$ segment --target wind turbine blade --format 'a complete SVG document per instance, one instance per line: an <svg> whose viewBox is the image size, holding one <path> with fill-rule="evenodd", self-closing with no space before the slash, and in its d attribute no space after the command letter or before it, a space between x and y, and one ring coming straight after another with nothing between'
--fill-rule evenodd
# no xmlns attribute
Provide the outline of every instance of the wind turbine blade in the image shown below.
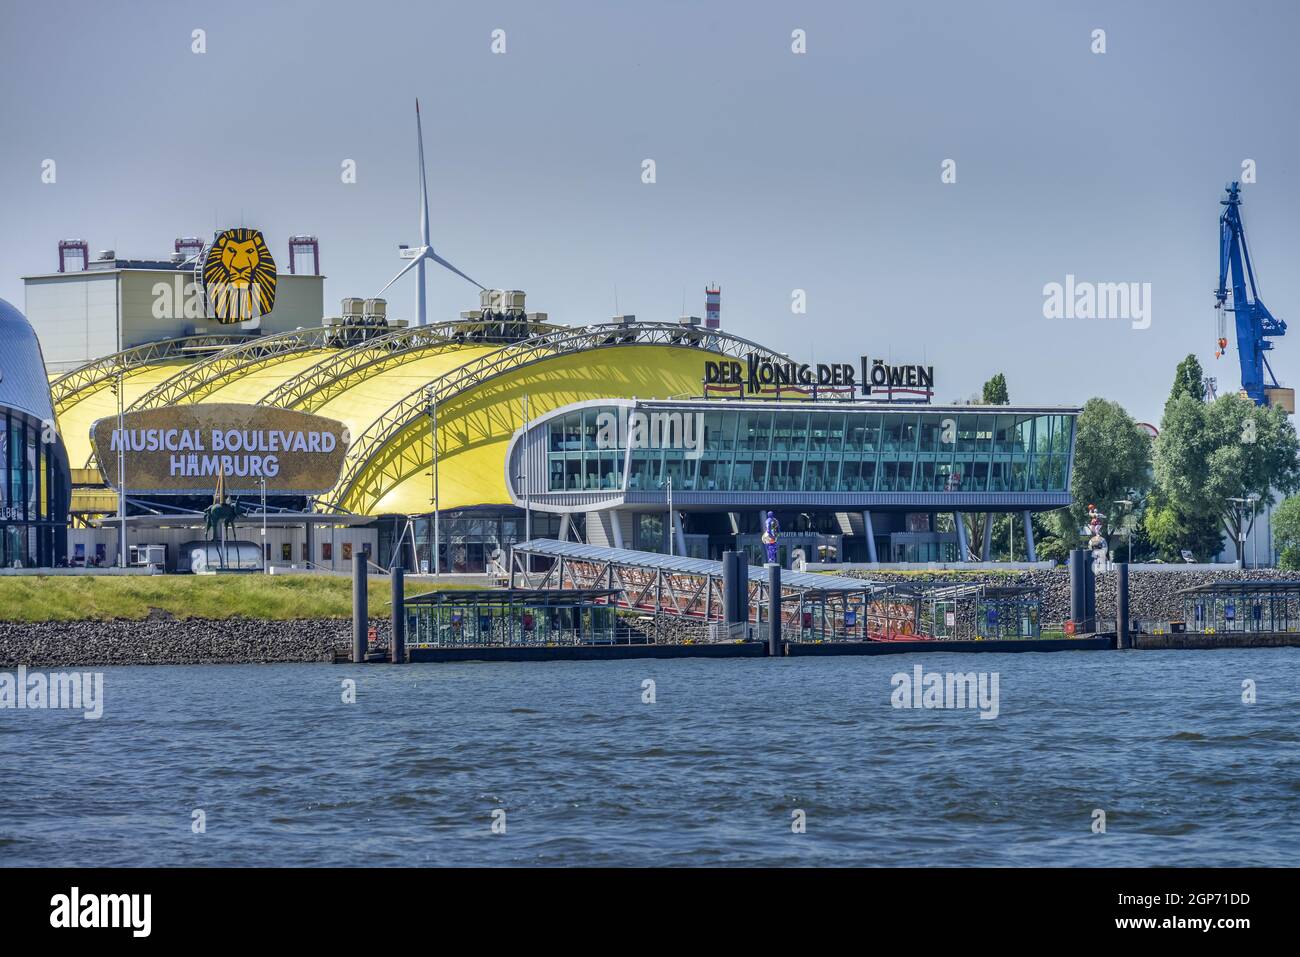
<svg viewBox="0 0 1300 957"><path fill-rule="evenodd" d="M418 97L416 101L417 125L418 157L419 161L421 214L420 226L421 240L424 246L430 246L428 203L425 162L421 120Z"/></svg>
<svg viewBox="0 0 1300 957"><path fill-rule="evenodd" d="M380 296L401 277L421 263L425 257L421 255L415 257L405 264L402 268L379 292L376 296Z"/></svg>
<svg viewBox="0 0 1300 957"><path fill-rule="evenodd" d="M438 263L459 276L465 279L476 286L481 290L487 288L476 281L454 266L449 262L438 255L430 248L424 256Z"/></svg>

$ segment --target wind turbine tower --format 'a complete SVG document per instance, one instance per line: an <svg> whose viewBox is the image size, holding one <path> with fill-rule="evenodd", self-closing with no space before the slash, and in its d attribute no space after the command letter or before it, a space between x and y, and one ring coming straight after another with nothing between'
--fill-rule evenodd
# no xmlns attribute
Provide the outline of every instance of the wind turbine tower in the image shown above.
<svg viewBox="0 0 1300 957"><path fill-rule="evenodd" d="M436 253L431 243L429 225L428 202L422 130L418 98L416 104L417 134L420 187L420 227L421 245L417 247L403 247L400 253L402 258L410 260L380 291L380 296L401 277L414 268L417 272L416 301L416 325L427 326L425 279L425 260L439 264L482 290L486 288Z"/></svg>

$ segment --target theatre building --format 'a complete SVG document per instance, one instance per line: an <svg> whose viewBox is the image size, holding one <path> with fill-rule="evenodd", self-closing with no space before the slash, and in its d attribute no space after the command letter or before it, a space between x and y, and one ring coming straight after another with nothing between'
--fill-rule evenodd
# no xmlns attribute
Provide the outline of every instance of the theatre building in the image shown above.
<svg viewBox="0 0 1300 957"><path fill-rule="evenodd" d="M48 380L37 336L18 309L0 299L0 568L50 567L66 559L67 523L70 486L67 453L56 430Z"/></svg>
<svg viewBox="0 0 1300 957"><path fill-rule="evenodd" d="M149 473L148 465L91 442L92 427L122 412L127 427L208 428L217 421L254 423L262 431L292 412L328 418L341 436L335 476L307 493L276 476L264 484L233 474L224 491L237 511L233 535L254 558L245 563L342 570L359 548L382 566L399 554L408 569L482 574L528 536L710 557L739 546L758 560L761 514L771 509L780 521L782 561L953 562L987 552L987 542L964 543L964 513L1030 513L1066 505L1077 408L933 406L934 372L928 367L891 365L855 354L826 365L801 365L765 346L693 318L641 322L631 315L585 325L564 325L525 310L522 290L485 290L476 309L421 327L390 318L384 300L344 299L339 314L307 321L319 276L281 276L279 296L255 324L226 322L143 303L172 289L161 266L135 284L135 270L117 261L113 268L28 278L29 319L43 339L102 342L107 352L72 356L44 391L30 368L4 374L23 377L23 430L54 408L72 469L72 564L145 560L163 546L167 570L187 570L194 543L214 533L203 523L217 491L212 485L127 478L125 522L118 521L115 476ZM27 468L32 433L24 431L6 447L13 470L5 502L23 502L24 533L59 500L55 456L36 449ZM71 285L111 282L130 293L119 310L75 311ZM249 242L242 228L217 235L213 244ZM127 549L115 540L125 525Z"/></svg>

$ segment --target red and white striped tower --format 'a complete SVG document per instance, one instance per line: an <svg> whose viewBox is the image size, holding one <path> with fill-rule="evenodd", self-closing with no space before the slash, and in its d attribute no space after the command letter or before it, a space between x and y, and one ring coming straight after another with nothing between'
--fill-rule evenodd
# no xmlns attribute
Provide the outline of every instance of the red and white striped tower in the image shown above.
<svg viewBox="0 0 1300 957"><path fill-rule="evenodd" d="M712 286L706 286L706 329L720 329L720 287Z"/></svg>

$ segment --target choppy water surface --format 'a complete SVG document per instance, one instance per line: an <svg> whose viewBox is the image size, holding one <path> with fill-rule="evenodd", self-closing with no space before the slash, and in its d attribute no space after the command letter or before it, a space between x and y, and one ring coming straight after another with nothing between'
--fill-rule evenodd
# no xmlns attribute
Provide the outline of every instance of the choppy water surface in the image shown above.
<svg viewBox="0 0 1300 957"><path fill-rule="evenodd" d="M379 666L279 665L105 668L105 715L95 722L69 712L0 711L0 865L764 864L895 865L1294 865L1300 858L1300 652L1278 650L894 656L884 658ZM921 664L927 671L998 672L1000 715L981 721L977 711L902 710L891 707L891 675ZM341 701L345 678L357 679L356 704ZM1258 703L1241 703L1244 679L1256 682ZM1092 834L1093 810L1106 811L1107 833ZM506 834L490 831L496 808L505 808ZM795 809L806 812L806 834L791 832ZM193 811L205 812L206 832L192 833ZM655 704L642 703L646 678L655 680Z"/></svg>

